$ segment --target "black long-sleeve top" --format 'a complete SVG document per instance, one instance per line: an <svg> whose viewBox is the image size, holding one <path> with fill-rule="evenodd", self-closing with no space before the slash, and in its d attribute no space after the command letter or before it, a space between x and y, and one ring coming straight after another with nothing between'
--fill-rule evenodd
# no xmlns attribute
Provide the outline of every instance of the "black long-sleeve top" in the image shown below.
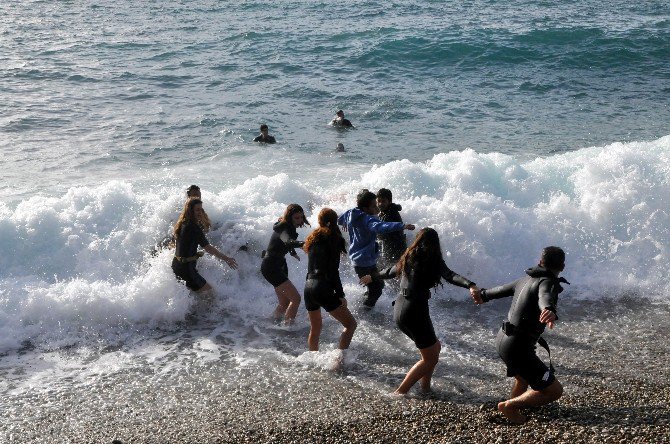
<svg viewBox="0 0 670 444"><path fill-rule="evenodd" d="M284 257L288 252L292 255L296 255L295 248L300 248L305 243L297 240L298 235L295 227L289 223L277 222L273 228L273 233L270 239L266 252L267 256L280 257Z"/></svg>
<svg viewBox="0 0 670 444"><path fill-rule="evenodd" d="M308 254L308 267L307 279L311 279L324 280L328 281L334 290L336 296L340 298L345 297L339 272L340 258L340 253L344 251L344 240L340 238L340 246L336 249L326 238L317 238L310 244Z"/></svg>
<svg viewBox="0 0 670 444"><path fill-rule="evenodd" d="M490 300L513 296L512 304L509 311L507 320L517 328L523 331L536 339L544 332L546 325L539 321L540 313L545 309L552 311L557 315L558 294L563 291L561 283L570 284L563 278L559 278L544 268L539 266L526 270L527 276L501 286L482 290L482 299L486 302Z"/></svg>
<svg viewBox="0 0 670 444"><path fill-rule="evenodd" d="M429 299L431 295L429 284L421 278L421 270L410 266L406 272L402 273L401 281L400 285L401 291L407 298L418 299ZM475 283L449 269L443 260L440 267L440 275L448 282L459 287L468 288L475 285ZM390 279L398 276L397 264L381 271L377 276L382 279Z"/></svg>

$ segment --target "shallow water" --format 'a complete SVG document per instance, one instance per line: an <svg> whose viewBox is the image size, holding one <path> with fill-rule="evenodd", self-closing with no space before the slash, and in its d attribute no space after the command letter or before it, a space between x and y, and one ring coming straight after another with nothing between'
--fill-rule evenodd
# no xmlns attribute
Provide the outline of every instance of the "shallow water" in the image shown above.
<svg viewBox="0 0 670 444"><path fill-rule="evenodd" d="M324 354L307 353L304 311L297 331L278 330L267 321L276 297L257 269L273 223L289 202L301 203L314 225L318 210L328 205L339 213L351 207L358 189L390 187L406 221L438 230L448 266L486 287L512 280L536 262L540 247L559 244L569 253L565 276L573 283L561 297L563 328L553 337L559 348L599 347L603 341L620 341L623 328L635 335L621 341L627 373L640 371L636 361L653 342L644 323L659 309L666 320L669 292L664 284L670 268L670 129L670 70L670 13L667 3L562 2L560 6L522 2L473 2L451 6L429 1L310 4L242 2L57 3L34 1L0 4L0 182L6 191L0 198L0 392L8 401L2 429L21 430L21 421L93 398L78 392L107 390L119 401L165 391L177 406L184 386L202 394L214 380L218 391L233 397L236 383L278 408L289 409L302 398L295 393L314 379L336 392L339 383L358 385L361 396L377 396L393 388L416 357L413 345L393 327L389 307L394 295L387 289L374 312L363 316L341 379L330 377L338 326L329 321L324 332ZM450 396L484 400L501 373L492 345L494 331L507 310L504 303L480 308L470 305L463 290L448 285L438 290L431 304L435 328L445 345L437 385ZM187 185L200 184L206 208L216 227L208 236L213 244L236 257L241 269L235 273L209 256L198 263L202 275L217 288L214 313L191 320L194 298L171 274L171 251L155 249L176 219ZM345 290L354 308L362 292L347 260L341 265ZM270 147L251 143L260 122L267 122L280 143ZM340 107L357 127L344 132L326 125ZM301 289L307 263L289 260L291 280ZM343 155L331 152L339 141L348 149Z"/></svg>

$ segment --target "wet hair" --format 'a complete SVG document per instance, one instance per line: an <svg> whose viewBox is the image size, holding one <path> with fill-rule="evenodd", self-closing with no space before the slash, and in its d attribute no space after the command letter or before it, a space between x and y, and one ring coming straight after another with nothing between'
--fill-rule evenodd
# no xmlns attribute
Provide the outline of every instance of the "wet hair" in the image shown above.
<svg viewBox="0 0 670 444"><path fill-rule="evenodd" d="M304 213L303 208L298 204L293 203L288 205L283 215L279 220L280 222L288 224L292 226L292 216L297 213ZM306 217L305 216L304 220L307 225L311 226Z"/></svg>
<svg viewBox="0 0 670 444"><path fill-rule="evenodd" d="M396 267L398 274L407 274L410 269L415 269L415 278L420 280L426 284L427 288L431 288L437 286L441 279L441 266L443 259L438 233L434 229L426 227L420 230L412 244L408 247L399 260Z"/></svg>
<svg viewBox="0 0 670 444"><path fill-rule="evenodd" d="M267 130L268 130L268 125L266 124L261 124L260 127L260 131Z"/></svg>
<svg viewBox="0 0 670 444"><path fill-rule="evenodd" d="M192 194L194 192L200 192L200 187L196 185L191 185L191 186L187 188L186 193L187 197L193 197Z"/></svg>
<svg viewBox="0 0 670 444"><path fill-rule="evenodd" d="M336 114L336 115L340 115L340 114L344 115L344 111L341 109L337 111Z"/></svg>
<svg viewBox="0 0 670 444"><path fill-rule="evenodd" d="M380 198L388 199L391 203L392 199L392 193L389 189L383 188L381 188L377 193L377 197Z"/></svg>
<svg viewBox="0 0 670 444"><path fill-rule="evenodd" d="M357 207L361 209L369 207L372 203L376 201L376 195L367 189L362 189L358 194L356 199Z"/></svg>
<svg viewBox="0 0 670 444"><path fill-rule="evenodd" d="M178 238L180 234L182 226L186 223L197 220L195 215L194 210L195 205L202 204L201 200L197 198L189 198L185 203L182 211L174 227L173 231L175 238Z"/></svg>
<svg viewBox="0 0 670 444"><path fill-rule="evenodd" d="M319 227L310 233L306 239L303 248L305 252L309 252L310 248L314 242L320 239L325 239L331 246L331 251L335 254L345 253L346 250L342 234L337 224L337 213L333 210L329 208L323 208L318 215L318 219Z"/></svg>
<svg viewBox="0 0 670 444"><path fill-rule="evenodd" d="M541 253L541 257L540 261L542 265L546 268L551 269L559 269L564 267L565 261L565 253L560 247L552 246L548 246L543 249Z"/></svg>

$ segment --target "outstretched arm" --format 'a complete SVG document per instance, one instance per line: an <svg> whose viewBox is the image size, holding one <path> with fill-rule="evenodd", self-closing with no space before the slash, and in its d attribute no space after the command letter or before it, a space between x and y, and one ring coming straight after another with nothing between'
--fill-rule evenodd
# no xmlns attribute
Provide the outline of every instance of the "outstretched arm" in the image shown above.
<svg viewBox="0 0 670 444"><path fill-rule="evenodd" d="M397 277L398 274L397 269L397 265L392 266L378 272L374 272L370 275L366 275L360 278L359 283L362 285L367 285L374 280L391 279Z"/></svg>
<svg viewBox="0 0 670 444"><path fill-rule="evenodd" d="M227 263L228 266L233 269L237 269L238 266L234 258L227 256L221 252L215 247L211 245L205 245L204 250L211 254Z"/></svg>
<svg viewBox="0 0 670 444"><path fill-rule="evenodd" d="M500 286L489 289L481 289L480 293L481 299L481 303L487 302L493 299L497 299L512 296L514 295L515 288L519 280Z"/></svg>

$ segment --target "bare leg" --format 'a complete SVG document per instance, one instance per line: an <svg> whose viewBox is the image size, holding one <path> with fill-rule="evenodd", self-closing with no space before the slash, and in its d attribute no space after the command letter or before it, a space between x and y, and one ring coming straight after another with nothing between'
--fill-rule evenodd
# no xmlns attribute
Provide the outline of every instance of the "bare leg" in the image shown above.
<svg viewBox="0 0 670 444"><path fill-rule="evenodd" d="M308 315L310 323L310 330L308 338L308 346L310 351L318 351L319 345L319 340L322 328L322 322L321 309L312 311L308 311Z"/></svg>
<svg viewBox="0 0 670 444"><path fill-rule="evenodd" d="M521 408L542 406L558 399L562 396L563 390L562 386L558 380L555 381L545 389L539 391L531 389L514 398L505 401L498 404L499 411L512 422L519 424L524 422L527 418L519 412Z"/></svg>
<svg viewBox="0 0 670 444"><path fill-rule="evenodd" d="M516 375L515 379L510 396L510 399L515 398L521 395L527 391L529 385L527 381L526 381L522 378Z"/></svg>
<svg viewBox="0 0 670 444"><path fill-rule="evenodd" d="M280 321L283 317L286 310L289 305L290 301L289 300L280 289L281 286L275 288L275 292L277 296L278 300L278 304L274 311L272 316L275 321Z"/></svg>
<svg viewBox="0 0 670 444"><path fill-rule="evenodd" d="M274 289L279 299L279 305L274 313L278 313L281 307L285 307L284 318L286 324L292 324L295 320L300 303L301 296L298 291L290 281L286 281Z"/></svg>
<svg viewBox="0 0 670 444"><path fill-rule="evenodd" d="M434 369L438 362L441 345L439 341L436 341L436 343L429 347L419 350L421 358L408 372L400 386L395 391L396 394L406 394L416 382L425 377L425 382L422 381L422 389L426 391L430 391L430 385L432 376Z"/></svg>
<svg viewBox="0 0 670 444"><path fill-rule="evenodd" d="M339 348L343 350L348 348L352 339L354 333L357 327L357 322L349 310L345 305L341 305L337 308L329 313L345 327L341 334L339 344Z"/></svg>

